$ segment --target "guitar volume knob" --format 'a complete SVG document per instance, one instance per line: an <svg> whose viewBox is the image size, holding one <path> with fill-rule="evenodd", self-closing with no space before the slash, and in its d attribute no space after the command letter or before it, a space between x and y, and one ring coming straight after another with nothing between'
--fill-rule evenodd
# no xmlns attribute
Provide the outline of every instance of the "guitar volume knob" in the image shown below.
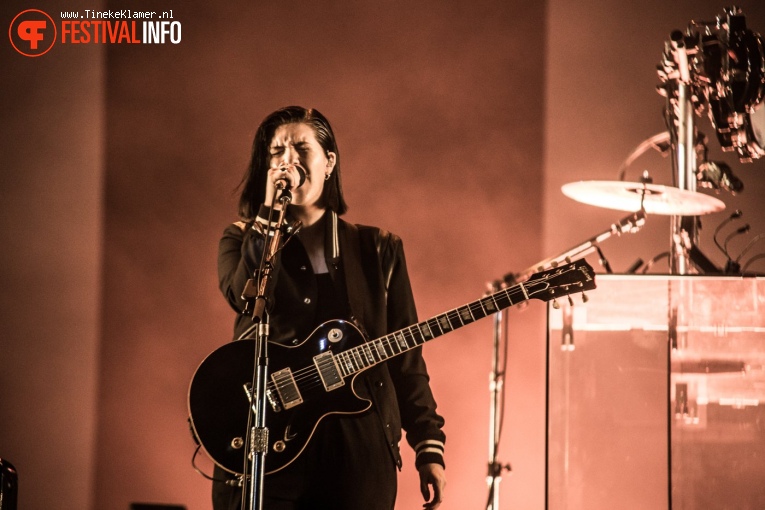
<svg viewBox="0 0 765 510"><path fill-rule="evenodd" d="M340 329L336 328L334 328L329 331L328 335L327 335L330 342L335 343L340 341L343 337L343 333Z"/></svg>

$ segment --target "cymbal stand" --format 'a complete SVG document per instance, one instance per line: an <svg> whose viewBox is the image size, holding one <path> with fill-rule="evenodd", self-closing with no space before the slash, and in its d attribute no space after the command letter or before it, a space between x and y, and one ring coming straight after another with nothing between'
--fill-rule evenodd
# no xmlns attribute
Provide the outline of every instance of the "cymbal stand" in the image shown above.
<svg viewBox="0 0 765 510"><path fill-rule="evenodd" d="M489 458L487 482L489 486L489 493L486 510L499 510L499 486L503 471L511 471L511 464L503 464L497 460L498 449L501 437L504 410L503 401L508 342L508 310L506 309L494 314L494 320L492 368L490 383L491 400L489 430ZM562 263L583 258L594 251L599 254L601 264L611 273L610 266L600 250L599 243L615 235L638 232L646 220L645 211L642 209L623 218L618 222L613 224L603 232L553 257L543 260L519 273L509 273L487 285L491 291L495 292L528 279L534 272L557 266ZM500 363L500 351L503 345L504 351L503 359Z"/></svg>
<svg viewBox="0 0 765 510"><path fill-rule="evenodd" d="M671 72L660 74L665 80L665 91L667 99L667 116L668 130L670 134L673 159L675 186L679 189L695 192L697 180L696 139L696 130L694 120L694 89L691 77L691 68L685 38L681 31L674 31L666 45L663 64L665 69ZM691 266L689 251L698 244L697 217L671 216L670 256L670 274L682 275L689 274Z"/></svg>
<svg viewBox="0 0 765 510"><path fill-rule="evenodd" d="M620 236L625 233L637 233L646 222L646 213L642 209L624 217L615 223L611 224L609 228L587 240L555 256L543 260L519 272L506 274L499 280L492 283L493 286L508 286L525 280L535 272L555 267L561 264L580 259L594 252L599 252L599 244L614 235ZM601 255L601 264L607 268L607 263Z"/></svg>
<svg viewBox="0 0 765 510"><path fill-rule="evenodd" d="M491 399L489 429L489 459L487 481L489 488L489 494L487 504L487 510L499 510L499 484L502 478L502 471L512 471L509 464L502 465L497 459L498 450L501 437L503 410L503 388L507 357L507 341L504 342L505 350L501 367L500 363L500 346L507 337L507 309L494 313L494 330L493 347L492 368L490 386Z"/></svg>

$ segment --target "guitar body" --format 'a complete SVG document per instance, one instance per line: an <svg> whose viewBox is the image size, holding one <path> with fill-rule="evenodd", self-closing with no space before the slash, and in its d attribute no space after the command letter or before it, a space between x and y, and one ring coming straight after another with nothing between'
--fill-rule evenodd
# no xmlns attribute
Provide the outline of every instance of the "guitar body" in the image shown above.
<svg viewBox="0 0 765 510"><path fill-rule="evenodd" d="M269 430L268 449L265 458L266 475L278 471L290 464L304 449L322 418L330 414L352 414L362 412L370 407L371 402L358 397L352 389L352 380L327 392L314 363L314 357L326 353L336 353L362 344L365 339L361 332L348 321L334 320L322 324L303 342L292 347L269 342L268 349L269 365L268 369L270 396L266 414L266 425ZM255 360L255 340L239 340L222 346L208 355L195 372L189 389L188 402L192 428L200 443L212 460L222 468L232 473L242 474L245 460L245 444L250 403L244 386L251 384ZM303 402L285 405L274 387L272 377L288 368Z"/></svg>

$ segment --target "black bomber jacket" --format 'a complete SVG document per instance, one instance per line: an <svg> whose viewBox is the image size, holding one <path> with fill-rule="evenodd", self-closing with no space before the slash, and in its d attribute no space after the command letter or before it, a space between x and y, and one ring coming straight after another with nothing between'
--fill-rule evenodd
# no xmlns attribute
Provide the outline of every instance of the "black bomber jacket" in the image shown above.
<svg viewBox="0 0 765 510"><path fill-rule="evenodd" d="M333 281L346 286L352 321L364 332L369 341L417 323L417 316L405 261L402 243L398 236L378 228L351 224L342 220L333 211L327 211L325 257ZM429 378L420 347L415 347L359 373L354 380L354 389L359 396L372 401L374 410L381 422L393 460L401 469L401 459L398 445L404 428L407 441L416 453L416 467L429 462L444 465L443 455L445 436L442 430L444 420L436 411L436 404L429 385ZM271 342L296 345L307 338L312 330L318 291L309 258L299 239L292 238L278 254L273 275L272 292L268 300ZM252 326L252 319L243 313L245 302L241 296L245 284L259 266L269 210L262 206L255 223L233 223L225 229L219 245L218 267L220 288L230 305L237 313L234 339L238 338Z"/></svg>

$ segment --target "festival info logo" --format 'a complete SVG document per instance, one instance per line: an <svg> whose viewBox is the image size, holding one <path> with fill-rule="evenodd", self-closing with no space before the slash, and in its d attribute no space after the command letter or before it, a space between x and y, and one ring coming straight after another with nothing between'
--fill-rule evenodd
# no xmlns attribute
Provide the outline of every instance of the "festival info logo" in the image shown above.
<svg viewBox="0 0 765 510"><path fill-rule="evenodd" d="M9 37L14 48L20 53L28 57L38 57L48 52L53 46L56 40L57 35L56 26L52 18L45 12L35 9L28 9L18 14L11 23L9 31Z"/></svg>
<svg viewBox="0 0 765 510"><path fill-rule="evenodd" d="M164 44L181 44L181 21L174 21L173 10L163 11L136 11L129 9L100 11L92 10L60 12L61 18L59 29L48 13L35 9L28 9L18 14L11 23L9 30L10 42L17 52L28 57L38 57L48 52L56 42L59 33L61 46L91 44L141 44L145 45Z"/></svg>

